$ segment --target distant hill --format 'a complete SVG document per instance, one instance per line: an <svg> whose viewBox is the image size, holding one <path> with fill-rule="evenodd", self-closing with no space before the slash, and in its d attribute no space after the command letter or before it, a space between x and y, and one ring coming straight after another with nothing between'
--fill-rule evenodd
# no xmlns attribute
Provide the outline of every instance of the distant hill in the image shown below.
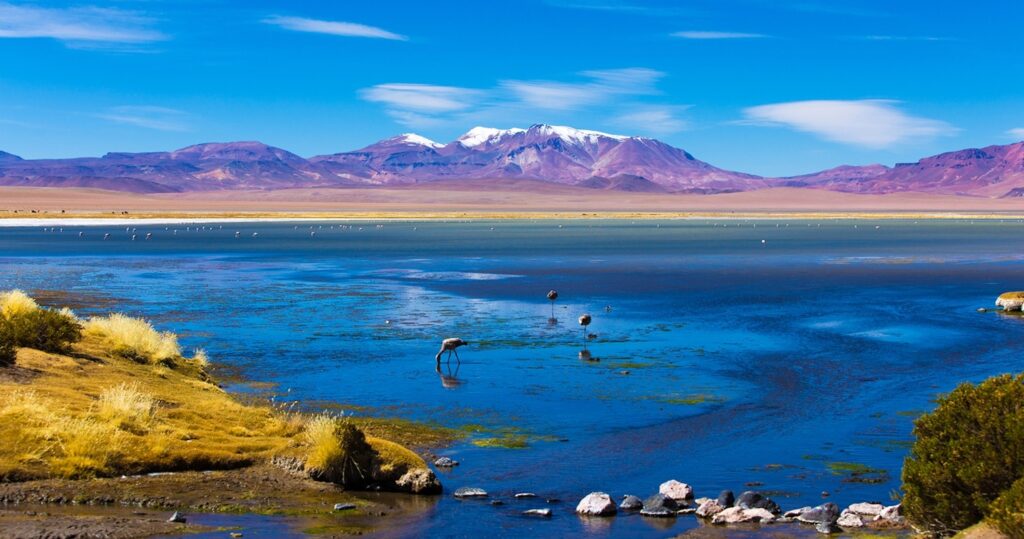
<svg viewBox="0 0 1024 539"><path fill-rule="evenodd" d="M1020 197L1024 192L1024 142L951 152L892 167L882 165L842 166L812 174L785 178L767 178L721 169L699 160L683 150L651 138L624 136L538 123L526 129L498 129L477 127L445 145L411 133L383 140L358 150L307 158L258 142L204 143L169 152L109 153L101 157L29 160L0 151L0 186L87 187L142 193L238 190L271 190L295 188L428 184L444 180L530 180L595 189L634 192L720 193L750 191L772 187L796 187L871 194L914 192L990 197Z"/></svg>

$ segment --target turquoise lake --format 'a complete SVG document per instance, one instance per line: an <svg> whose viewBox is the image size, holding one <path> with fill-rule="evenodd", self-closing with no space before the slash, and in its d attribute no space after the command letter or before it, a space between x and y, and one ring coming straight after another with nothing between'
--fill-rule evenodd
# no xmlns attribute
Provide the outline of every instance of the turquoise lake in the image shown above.
<svg viewBox="0 0 1024 539"><path fill-rule="evenodd" d="M203 347L224 372L274 384L273 398L315 410L336 402L354 414L410 418L470 431L467 441L436 451L462 464L438 473L448 493L397 535L460 536L464 535L669 537L700 525L692 515L661 522L623 513L608 520L583 520L572 514L577 500L591 491L648 496L669 478L690 483L698 496L716 496L721 489L765 491L786 509L832 501L842 506L859 501L894 503L914 419L959 383L1024 369L1024 318L979 311L1004 291L1024 289L1024 224L1017 219L964 221L748 220L647 221L301 222L156 225L0 228L0 289L21 288L43 298L64 292L81 316L114 310L151 319L159 328L178 332L185 349ZM445 337L463 337L469 344L436 373L434 355ZM449 494L460 486L480 486L507 503L459 502ZM302 532L266 517L259 523L280 537ZM521 510L549 506L556 512L549 521L522 517ZM576 319L586 312L593 316L588 339ZM494 438L522 448L481 447ZM511 499L522 490L540 495L529 501ZM251 385L234 383L228 389L253 393ZM545 294L557 289L554 315ZM597 361L580 360L584 346Z"/></svg>

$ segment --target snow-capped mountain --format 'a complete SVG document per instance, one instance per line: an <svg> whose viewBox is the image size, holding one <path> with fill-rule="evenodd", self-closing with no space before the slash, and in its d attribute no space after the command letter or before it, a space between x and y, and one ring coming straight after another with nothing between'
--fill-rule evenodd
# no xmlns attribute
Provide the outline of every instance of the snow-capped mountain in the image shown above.
<svg viewBox="0 0 1024 539"><path fill-rule="evenodd" d="M570 185L611 186L624 184L616 181L588 181L596 178L610 180L622 175L638 178L667 191L719 192L745 190L762 187L764 183L755 176L722 170L700 161L684 151L649 138L624 136L560 126L538 124L527 128L500 129L475 127L443 147L435 144L395 145L395 139L388 139L356 151L316 157L310 159L357 181L368 183L417 183L458 178L528 178ZM636 181L626 182L635 187Z"/></svg>
<svg viewBox="0 0 1024 539"><path fill-rule="evenodd" d="M912 163L894 165L842 166L808 175L786 178L765 178L721 169L699 160L683 150L651 138L617 135L562 126L540 124L524 128L501 129L476 127L446 144L412 133L397 135L357 150L307 158L258 142L204 143L169 152L109 153L101 157L30 160L0 151L0 185L52 187L87 187L147 193L194 191L420 184L448 180L536 180L585 188L630 191L709 193L744 191L780 186L812 188L861 193L881 194L907 191L992 197L1024 197L1024 142L944 153Z"/></svg>

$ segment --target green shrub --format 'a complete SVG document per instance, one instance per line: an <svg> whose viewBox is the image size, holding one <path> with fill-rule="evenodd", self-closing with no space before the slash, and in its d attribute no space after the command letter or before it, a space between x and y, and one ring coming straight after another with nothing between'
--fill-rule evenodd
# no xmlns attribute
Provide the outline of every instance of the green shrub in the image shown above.
<svg viewBox="0 0 1024 539"><path fill-rule="evenodd" d="M65 352L71 343L77 342L81 337L81 326L74 317L65 312L43 308L39 308L11 318L7 322L12 339L15 345L50 352Z"/></svg>
<svg viewBox="0 0 1024 539"><path fill-rule="evenodd" d="M993 525L1012 539L1024 539L1024 478L1020 478L1016 482L990 505L988 519Z"/></svg>
<svg viewBox="0 0 1024 539"><path fill-rule="evenodd" d="M16 360L16 346L9 329L9 323L4 319L0 317L0 367L5 367L13 365Z"/></svg>
<svg viewBox="0 0 1024 539"><path fill-rule="evenodd" d="M918 526L935 533L945 533L966 528L980 521L987 513L991 504L1018 479L1024 477L1024 376L1003 375L987 379L979 385L963 384L941 399L936 410L920 417L915 423L914 432L916 440L903 467L904 510L907 517Z"/></svg>

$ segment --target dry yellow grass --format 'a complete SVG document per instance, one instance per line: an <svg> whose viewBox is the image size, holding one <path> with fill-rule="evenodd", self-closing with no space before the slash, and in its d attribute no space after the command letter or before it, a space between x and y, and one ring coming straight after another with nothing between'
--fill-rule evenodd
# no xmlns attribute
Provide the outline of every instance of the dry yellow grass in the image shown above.
<svg viewBox="0 0 1024 539"><path fill-rule="evenodd" d="M344 452L336 432L340 424L339 418L328 414L324 413L313 416L307 420L303 430L303 439L305 446L305 469L311 473L326 474L341 461L344 456Z"/></svg>
<svg viewBox="0 0 1024 539"><path fill-rule="evenodd" d="M39 309L38 304L30 297L21 290L9 290L11 291L0 292L0 316L10 319L27 314Z"/></svg>
<svg viewBox="0 0 1024 539"><path fill-rule="evenodd" d="M181 350L176 337L173 333L157 331L148 321L116 313L107 316L90 318L84 325L84 334L103 338L113 353L142 363L157 363L171 361L181 357Z"/></svg>
<svg viewBox="0 0 1024 539"><path fill-rule="evenodd" d="M152 396L141 391L137 383L130 384L122 383L120 385L106 389L100 394L97 409L97 416L107 422L115 425L119 428L136 432L145 432L153 421L156 410L156 403Z"/></svg>
<svg viewBox="0 0 1024 539"><path fill-rule="evenodd" d="M0 369L0 481L51 477L76 478L164 471L201 470L236 468L284 455L302 460L309 471L326 470L347 460L345 441L338 438L350 420L326 414L308 416L287 407L240 403L211 382L206 372L209 360L204 350L197 349L190 360L182 360L175 334L157 332L147 321L116 315L89 319L81 341L73 344L73 354L68 355L21 348L15 366ZM365 440L374 451L374 460L385 471L427 467L421 458L398 444L369 436ZM404 440L418 439L430 429L398 421L390 431L386 420L376 420L367 424L376 433L398 432ZM24 293L11 292L0 295L0 307L15 313L39 307Z"/></svg>

